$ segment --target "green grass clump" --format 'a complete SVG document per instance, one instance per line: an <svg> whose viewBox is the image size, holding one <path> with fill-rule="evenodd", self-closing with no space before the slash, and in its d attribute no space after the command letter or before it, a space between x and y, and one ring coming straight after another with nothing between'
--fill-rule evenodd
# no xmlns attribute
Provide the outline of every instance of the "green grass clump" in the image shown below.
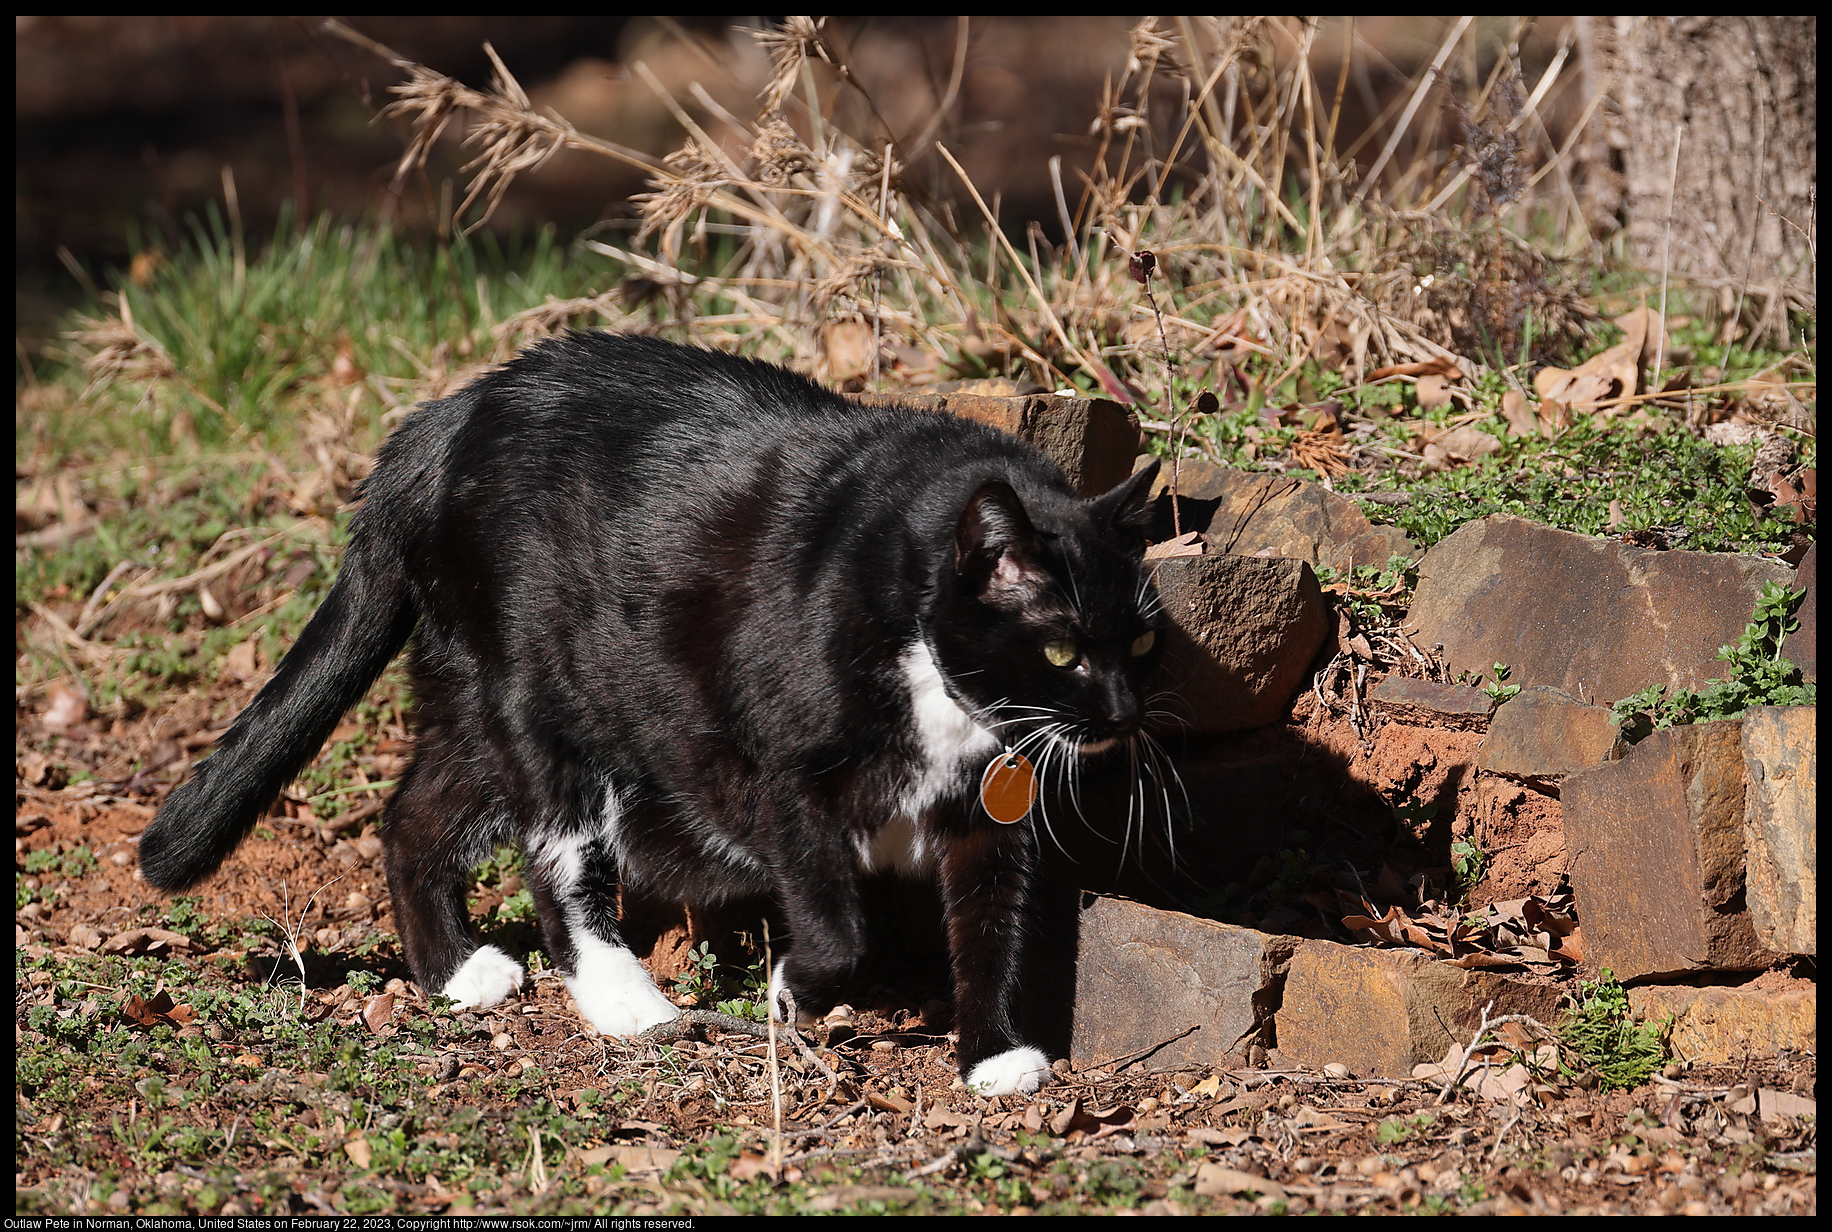
<svg viewBox="0 0 1832 1232"><path fill-rule="evenodd" d="M1597 981L1581 983L1558 1027L1559 1036L1580 1064L1596 1073L1604 1090L1631 1089L1642 1084L1664 1063L1667 1053L1664 1029L1634 1024L1626 991L1605 968ZM1571 1073L1572 1065L1562 1062L1562 1067Z"/></svg>

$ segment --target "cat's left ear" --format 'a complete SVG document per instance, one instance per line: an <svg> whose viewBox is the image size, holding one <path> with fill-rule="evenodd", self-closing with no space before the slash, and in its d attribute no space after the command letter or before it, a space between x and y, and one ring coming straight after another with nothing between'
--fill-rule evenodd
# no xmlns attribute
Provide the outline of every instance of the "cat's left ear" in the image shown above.
<svg viewBox="0 0 1832 1232"><path fill-rule="evenodd" d="M989 598L995 591L1014 596L1040 588L1044 576L1037 563L1037 532L1015 491L1005 481L993 480L982 485L967 504L958 522L955 539L955 570L974 590Z"/></svg>
<svg viewBox="0 0 1832 1232"><path fill-rule="evenodd" d="M1155 459L1128 479L1092 501L1090 510L1096 525L1103 533L1116 532L1128 538L1142 536L1150 520L1150 504L1148 498L1162 462Z"/></svg>

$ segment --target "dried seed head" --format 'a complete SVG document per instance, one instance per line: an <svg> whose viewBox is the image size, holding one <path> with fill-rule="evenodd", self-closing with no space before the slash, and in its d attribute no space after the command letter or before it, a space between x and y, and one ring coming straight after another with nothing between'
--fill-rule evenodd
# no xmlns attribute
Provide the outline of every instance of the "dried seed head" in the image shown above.
<svg viewBox="0 0 1832 1232"><path fill-rule="evenodd" d="M762 113L767 114L779 110L783 101L794 88L803 64L811 56L827 59L821 40L818 24L810 16L790 16L785 18L781 27L756 31L755 37L769 55L773 68L772 76L762 96Z"/></svg>
<svg viewBox="0 0 1832 1232"><path fill-rule="evenodd" d="M812 169L816 164L815 157L787 122L777 113L761 124L751 147L751 153L756 165L756 174L759 182L773 187L782 185L794 174Z"/></svg>
<svg viewBox="0 0 1832 1232"><path fill-rule="evenodd" d="M1177 67L1175 56L1176 44L1174 40L1158 28L1158 17L1152 16L1143 19L1130 30L1130 45L1126 76L1129 78L1162 60L1173 69Z"/></svg>
<svg viewBox="0 0 1832 1232"><path fill-rule="evenodd" d="M632 196L643 220L636 237L639 242L666 227L682 222L696 210L704 205L713 192L726 181L724 165L716 153L703 148L697 138L689 137L684 145L667 156L664 160L673 171L672 175L657 174L652 181L659 186L654 190Z"/></svg>
<svg viewBox="0 0 1832 1232"><path fill-rule="evenodd" d="M1149 250L1142 250L1129 257L1129 270L1133 279L1141 285L1147 285L1157 265L1155 254Z"/></svg>

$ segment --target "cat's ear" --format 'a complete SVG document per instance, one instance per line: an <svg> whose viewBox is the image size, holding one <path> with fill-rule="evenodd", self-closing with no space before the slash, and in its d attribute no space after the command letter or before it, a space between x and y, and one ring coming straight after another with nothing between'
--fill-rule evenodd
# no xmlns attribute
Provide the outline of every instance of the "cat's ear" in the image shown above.
<svg viewBox="0 0 1832 1232"><path fill-rule="evenodd" d="M1040 586L1045 576L1037 564L1037 532L1016 493L1006 482L995 480L983 484L968 502L958 522L955 539L955 572L975 590L988 598L996 592L1011 595L1030 593Z"/></svg>
<svg viewBox="0 0 1832 1232"><path fill-rule="evenodd" d="M1150 521L1150 492L1161 466L1161 461L1155 459L1128 479L1092 501L1090 509L1096 524L1103 533L1116 532L1129 537L1142 536Z"/></svg>

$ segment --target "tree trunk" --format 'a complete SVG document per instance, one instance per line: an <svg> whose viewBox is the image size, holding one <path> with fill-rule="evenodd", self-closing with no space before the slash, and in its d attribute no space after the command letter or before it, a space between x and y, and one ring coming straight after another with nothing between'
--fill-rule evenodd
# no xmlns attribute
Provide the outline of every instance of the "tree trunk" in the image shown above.
<svg viewBox="0 0 1832 1232"><path fill-rule="evenodd" d="M1633 259L1702 281L1779 291L1788 282L1794 295L1812 295L1816 156L1816 17L1806 16L1619 17L1589 20L1597 43L1586 56L1586 75L1614 76L1615 117L1602 117L1601 142L1619 147L1622 221ZM1595 179L1608 195L1608 173Z"/></svg>

